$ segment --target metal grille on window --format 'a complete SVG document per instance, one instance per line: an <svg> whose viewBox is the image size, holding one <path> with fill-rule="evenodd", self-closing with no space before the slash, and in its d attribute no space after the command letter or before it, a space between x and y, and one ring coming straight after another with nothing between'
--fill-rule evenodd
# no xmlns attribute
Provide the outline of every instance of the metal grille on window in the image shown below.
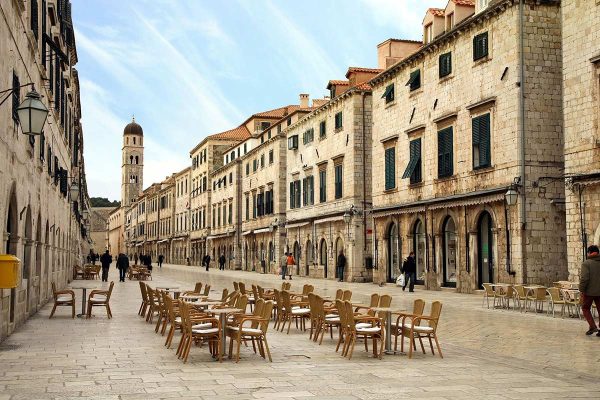
<svg viewBox="0 0 600 400"><path fill-rule="evenodd" d="M441 178L448 177L453 175L453 127L449 127L438 132L438 177Z"/></svg>

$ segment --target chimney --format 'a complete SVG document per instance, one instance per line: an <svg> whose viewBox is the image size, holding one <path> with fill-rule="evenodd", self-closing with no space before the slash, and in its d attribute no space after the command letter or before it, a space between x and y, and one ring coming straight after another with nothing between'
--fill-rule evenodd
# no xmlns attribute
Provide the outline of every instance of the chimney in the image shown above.
<svg viewBox="0 0 600 400"><path fill-rule="evenodd" d="M300 103L300 108L308 108L309 106L309 94L301 94L299 95Z"/></svg>
<svg viewBox="0 0 600 400"><path fill-rule="evenodd" d="M415 52L422 46L422 42L406 40L389 39L377 45L378 55L378 65L380 69L386 69Z"/></svg>

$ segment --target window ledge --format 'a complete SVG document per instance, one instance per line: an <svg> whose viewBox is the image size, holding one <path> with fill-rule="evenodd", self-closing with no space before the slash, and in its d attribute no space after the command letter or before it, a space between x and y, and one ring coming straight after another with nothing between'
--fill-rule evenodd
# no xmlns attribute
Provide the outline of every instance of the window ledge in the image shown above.
<svg viewBox="0 0 600 400"><path fill-rule="evenodd" d="M334 133L337 133L343 131L343 125L342 127L336 128L334 129Z"/></svg>
<svg viewBox="0 0 600 400"><path fill-rule="evenodd" d="M441 183L451 181L456 179L458 177L454 174L449 176L434 179L434 183Z"/></svg>
<svg viewBox="0 0 600 400"><path fill-rule="evenodd" d="M396 193L398 192L398 188L396 187L394 188L388 189L384 189L383 192L385 194L391 194Z"/></svg>
<svg viewBox="0 0 600 400"><path fill-rule="evenodd" d="M421 87L412 91L409 92L409 98L415 97L422 93L423 91L423 87L421 84Z"/></svg>
<svg viewBox="0 0 600 400"><path fill-rule="evenodd" d="M473 61L473 65L472 67L474 68L480 65L488 62L492 60L492 58L488 53L488 55L477 60L475 60Z"/></svg>
<svg viewBox="0 0 600 400"><path fill-rule="evenodd" d="M454 74L453 73L449 73L451 74L439 78L439 83L441 84L451 80L454 78Z"/></svg>
<svg viewBox="0 0 600 400"><path fill-rule="evenodd" d="M494 166L492 164L491 166L483 167L478 167L473 169L473 175L477 175L486 173L490 172L494 170Z"/></svg>
<svg viewBox="0 0 600 400"><path fill-rule="evenodd" d="M397 103L396 99L393 100L389 102L385 103L385 107L383 108L387 109L392 107L396 105Z"/></svg>
<svg viewBox="0 0 600 400"><path fill-rule="evenodd" d="M409 189L416 189L420 188L424 186L424 182L422 180L421 182L413 183L409 183Z"/></svg>

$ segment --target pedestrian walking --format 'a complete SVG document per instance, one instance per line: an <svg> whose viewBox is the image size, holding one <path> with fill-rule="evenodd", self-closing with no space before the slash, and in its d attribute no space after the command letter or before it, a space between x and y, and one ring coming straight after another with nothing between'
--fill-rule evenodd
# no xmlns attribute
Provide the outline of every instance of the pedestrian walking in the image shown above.
<svg viewBox="0 0 600 400"><path fill-rule="evenodd" d="M287 273L289 277L290 280L292 280L292 275L293 267L296 263L296 261L292 253L288 253L287 260Z"/></svg>
<svg viewBox="0 0 600 400"><path fill-rule="evenodd" d="M205 257L204 261L205 263L205 268L208 273L209 269L211 258L209 254L208 253Z"/></svg>
<svg viewBox="0 0 600 400"><path fill-rule="evenodd" d="M134 255L134 265L138 265L138 255L136 252Z"/></svg>
<svg viewBox="0 0 600 400"><path fill-rule="evenodd" d="M151 272L152 270L152 265L151 256L147 255L145 255L144 258L144 264L148 270L149 271Z"/></svg>
<svg viewBox="0 0 600 400"><path fill-rule="evenodd" d="M597 309L600 310L600 251L597 245L590 245L587 250L587 260L583 263L581 267L579 287L582 312L589 326L586 335L591 335L596 332L598 332L596 336L600 337L600 333L592 315L591 310L592 303L595 303Z"/></svg>
<svg viewBox="0 0 600 400"><path fill-rule="evenodd" d="M128 258L125 254L121 253L118 256L116 265L119 270L119 281L121 282L125 282L125 276L127 271L129 267L129 260Z"/></svg>
<svg viewBox="0 0 600 400"><path fill-rule="evenodd" d="M286 279L285 277L287 274L287 259L288 253L284 253L283 257L282 255L280 270L282 279L284 280Z"/></svg>
<svg viewBox="0 0 600 400"><path fill-rule="evenodd" d="M110 265L111 264L113 260L111 255L109 254L109 250L106 250L104 254L100 257L100 260L102 268L102 281L107 283L108 279L108 273Z"/></svg>
<svg viewBox="0 0 600 400"><path fill-rule="evenodd" d="M159 268L162 268L162 264L164 260L164 257L161 253L158 257L158 264Z"/></svg>
<svg viewBox="0 0 600 400"><path fill-rule="evenodd" d="M220 270L224 270L226 259L225 254L224 256L223 252L219 258L219 268Z"/></svg>
<svg viewBox="0 0 600 400"><path fill-rule="evenodd" d="M343 282L344 280L344 271L346 264L346 257L344 256L343 249L341 249L338 256L337 261L336 270L337 268L337 275L339 282Z"/></svg>
<svg viewBox="0 0 600 400"><path fill-rule="evenodd" d="M402 290L405 291L407 284L409 284L409 292L414 292L414 288L416 277L416 263L414 253L412 250L407 258L404 262L402 267L402 271L405 275L405 281ZM410 279L410 284L408 283Z"/></svg>

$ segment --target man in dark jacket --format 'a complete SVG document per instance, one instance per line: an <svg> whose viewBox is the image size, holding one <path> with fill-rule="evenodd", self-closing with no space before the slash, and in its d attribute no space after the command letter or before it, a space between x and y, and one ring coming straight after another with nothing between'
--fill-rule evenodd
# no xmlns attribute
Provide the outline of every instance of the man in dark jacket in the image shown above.
<svg viewBox="0 0 600 400"><path fill-rule="evenodd" d="M164 260L164 257L161 253L158 257L158 264L159 268L162 268L162 264Z"/></svg>
<svg viewBox="0 0 600 400"><path fill-rule="evenodd" d="M148 270L151 271L152 271L152 265L151 256L149 255L145 255L143 265L145 265Z"/></svg>
<svg viewBox="0 0 600 400"><path fill-rule="evenodd" d="M224 256L223 252L219 258L219 268L220 270L224 270L225 265L226 261L225 254Z"/></svg>
<svg viewBox="0 0 600 400"><path fill-rule="evenodd" d="M600 251L597 245L590 245L587 250L587 260L581 265L579 289L581 298L582 313L589 325L589 329L585 335L590 335L598 331L598 329L591 312L592 303L594 303L599 311L600 309ZM600 337L600 332L596 335Z"/></svg>
<svg viewBox="0 0 600 400"><path fill-rule="evenodd" d="M407 258L403 264L403 271L405 275L405 280L404 285L402 289L404 291L410 279L409 292L414 292L414 286L416 278L416 263L414 255L414 252L410 252L409 256Z"/></svg>
<svg viewBox="0 0 600 400"><path fill-rule="evenodd" d="M106 250L104 254L100 257L100 260L102 268L102 280L103 282L107 282L108 278L108 273L110 265L113 262L112 257L109 253L109 250Z"/></svg>
<svg viewBox="0 0 600 400"><path fill-rule="evenodd" d="M204 263L207 273L209 270L209 269L211 258L209 254L206 254L205 258L204 259Z"/></svg>
<svg viewBox="0 0 600 400"><path fill-rule="evenodd" d="M343 282L344 280L344 271L346 264L346 257L344 256L343 249L341 249L338 256L337 261L336 267L337 269L337 275L339 282Z"/></svg>
<svg viewBox="0 0 600 400"><path fill-rule="evenodd" d="M125 282L125 276L127 271L129 267L129 260L128 258L125 254L121 253L118 256L116 265L119 270L120 282Z"/></svg>

